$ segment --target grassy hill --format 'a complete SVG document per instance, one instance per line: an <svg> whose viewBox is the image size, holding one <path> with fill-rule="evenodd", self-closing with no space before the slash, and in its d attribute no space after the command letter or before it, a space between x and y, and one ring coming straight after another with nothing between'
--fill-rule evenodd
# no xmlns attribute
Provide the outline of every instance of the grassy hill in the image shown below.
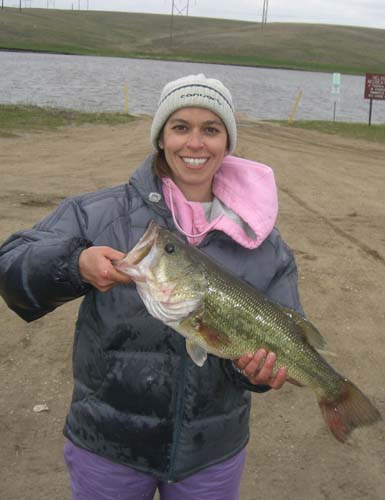
<svg viewBox="0 0 385 500"><path fill-rule="evenodd" d="M263 30L259 24L249 22L179 16L174 16L172 40L170 36L170 16L132 13L54 10L50 9L23 9L21 13L15 8L0 9L0 49L10 49L108 56L135 57L258 66L360 74L367 72L385 73L385 30L344 26L280 23L266 24Z"/></svg>

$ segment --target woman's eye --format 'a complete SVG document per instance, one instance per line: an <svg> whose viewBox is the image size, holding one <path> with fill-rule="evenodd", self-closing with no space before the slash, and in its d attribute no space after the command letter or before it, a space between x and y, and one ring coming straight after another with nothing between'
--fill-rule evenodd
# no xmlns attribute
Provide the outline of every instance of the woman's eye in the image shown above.
<svg viewBox="0 0 385 500"><path fill-rule="evenodd" d="M188 129L187 128L185 125L177 125L172 128L175 131L179 132L183 132Z"/></svg>
<svg viewBox="0 0 385 500"><path fill-rule="evenodd" d="M206 130L207 133L211 135L213 135L219 133L219 130L217 128L213 127L207 127Z"/></svg>

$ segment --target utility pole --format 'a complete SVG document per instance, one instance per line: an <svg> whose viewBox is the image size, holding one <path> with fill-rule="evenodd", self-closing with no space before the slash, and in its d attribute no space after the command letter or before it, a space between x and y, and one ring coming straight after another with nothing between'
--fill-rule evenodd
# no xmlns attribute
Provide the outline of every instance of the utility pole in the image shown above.
<svg viewBox="0 0 385 500"><path fill-rule="evenodd" d="M173 1L176 10L178 14L183 15L185 11L187 16L188 16L189 8L189 0L177 0L179 4L179 6L176 5L175 0Z"/></svg>
<svg viewBox="0 0 385 500"><path fill-rule="evenodd" d="M262 21L262 29L264 25L267 24L267 20L268 8L269 0L264 0L263 6Z"/></svg>
<svg viewBox="0 0 385 500"><path fill-rule="evenodd" d="M171 20L170 23L170 42L172 45L173 35L173 26L174 10L175 0L172 0Z"/></svg>
<svg viewBox="0 0 385 500"><path fill-rule="evenodd" d="M170 29L170 41L172 44L173 36L174 16L174 12L175 12L180 15L184 15L188 16L189 14L189 0L172 0L171 14ZM176 5L177 1L179 5Z"/></svg>

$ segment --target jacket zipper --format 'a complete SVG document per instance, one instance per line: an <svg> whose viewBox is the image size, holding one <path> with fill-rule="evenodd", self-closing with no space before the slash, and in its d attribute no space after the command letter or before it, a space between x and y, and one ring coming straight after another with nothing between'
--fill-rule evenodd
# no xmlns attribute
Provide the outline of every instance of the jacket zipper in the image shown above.
<svg viewBox="0 0 385 500"><path fill-rule="evenodd" d="M181 362L181 367L178 374L178 379L179 381L176 389L177 393L176 403L175 408L176 408L175 415L175 426L173 436L173 442L170 455L170 465L168 477L168 482L170 483L175 482L174 475L175 466L178 442L182 426L183 416L184 398L185 380L186 376L187 358L187 353L184 345L183 346L183 350L181 354L182 361Z"/></svg>

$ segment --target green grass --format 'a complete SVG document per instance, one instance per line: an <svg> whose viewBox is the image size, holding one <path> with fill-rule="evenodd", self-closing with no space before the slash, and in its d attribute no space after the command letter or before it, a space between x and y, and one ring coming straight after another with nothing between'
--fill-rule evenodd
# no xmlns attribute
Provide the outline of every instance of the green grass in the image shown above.
<svg viewBox="0 0 385 500"><path fill-rule="evenodd" d="M359 123L336 122L316 121L295 121L289 125L288 122L278 121L274 121L286 126L310 130L314 130L328 134L332 134L350 138L370 141L375 142L385 143L385 125L371 125Z"/></svg>
<svg viewBox="0 0 385 500"><path fill-rule="evenodd" d="M21 133L41 132L58 129L65 126L79 126L83 124L105 124L110 125L126 123L133 120L133 116L121 113L85 113L76 111L54 108L41 107L29 105L0 105L0 137L14 137ZM373 125L369 127L367 124L338 122L314 121L294 121L291 125L286 121L273 120L273 122L285 126L317 131L329 134L333 134L356 139L385 143L385 125Z"/></svg>
<svg viewBox="0 0 385 500"><path fill-rule="evenodd" d="M66 126L78 126L84 124L106 124L111 125L115 124L126 123L135 119L130 115L119 113L86 113L75 111L55 108L41 107L29 105L0 105L0 137L12 137L16 136L20 133L45 131L55 129Z"/></svg>
<svg viewBox="0 0 385 500"><path fill-rule="evenodd" d="M268 23L262 30L259 24L250 22L180 16L174 16L172 40L170 36L170 16L121 12L78 11L28 8L19 12L17 8L5 8L0 11L0 49L25 50L106 56L133 57L283 68L358 74L369 72L383 73L385 66L385 30L344 26L289 23Z"/></svg>

